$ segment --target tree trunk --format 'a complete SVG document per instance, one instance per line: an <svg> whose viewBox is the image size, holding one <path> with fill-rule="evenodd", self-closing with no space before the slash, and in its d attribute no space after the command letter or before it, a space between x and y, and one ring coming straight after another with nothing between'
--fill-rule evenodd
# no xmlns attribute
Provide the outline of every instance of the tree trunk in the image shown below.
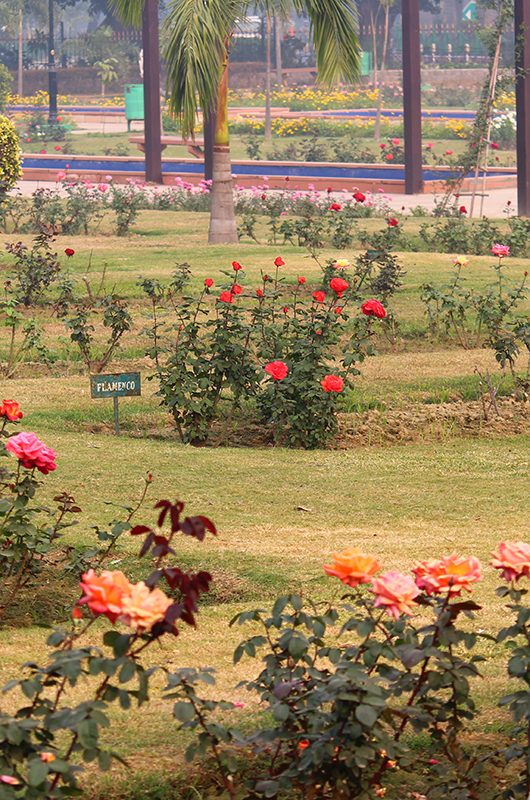
<svg viewBox="0 0 530 800"><path fill-rule="evenodd" d="M213 152L213 167L211 201L211 211L208 243L214 244L223 243L238 243L238 238L234 204L231 162L228 125L228 52L226 52L220 80Z"/></svg>
<svg viewBox="0 0 530 800"><path fill-rule="evenodd" d="M21 6L19 12L18 35L18 55L17 78L17 93L19 97L23 96L23 10Z"/></svg>
<svg viewBox="0 0 530 800"><path fill-rule="evenodd" d="M385 3L384 11L385 15L384 32L381 60L379 71L379 78L377 86L378 90L377 106L375 127L377 132L377 141L380 137L381 117L383 98L383 77L386 66L386 61L388 45L389 25L389 20L390 6Z"/></svg>
<svg viewBox="0 0 530 800"><path fill-rule="evenodd" d="M271 99L271 74L272 70L271 55L271 19L270 15L267 15L266 22L266 75L265 98L265 122L264 137L266 142L270 143L272 139Z"/></svg>
<svg viewBox="0 0 530 800"><path fill-rule="evenodd" d="M377 41L377 31L376 29L379 11L379 8L375 16L371 13L372 46L373 50L373 69L374 87L378 92L378 96L376 108L376 116L374 126L374 139L379 142L380 138L380 108L378 66Z"/></svg>
<svg viewBox="0 0 530 800"><path fill-rule="evenodd" d="M277 15L275 18L275 50L276 72L276 81L279 86L281 86L283 82L282 52L282 22L281 17Z"/></svg>

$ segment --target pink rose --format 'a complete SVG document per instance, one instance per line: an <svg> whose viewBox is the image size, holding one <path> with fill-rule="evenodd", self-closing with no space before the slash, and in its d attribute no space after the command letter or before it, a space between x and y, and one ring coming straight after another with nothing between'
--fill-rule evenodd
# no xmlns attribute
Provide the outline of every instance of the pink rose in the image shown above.
<svg viewBox="0 0 530 800"><path fill-rule="evenodd" d="M372 590L376 596L374 606L383 608L392 616L397 620L401 614L411 615L413 611L412 607L415 599L420 593L419 589L416 585L412 577L395 571L387 571L372 581Z"/></svg>
<svg viewBox="0 0 530 800"><path fill-rule="evenodd" d="M514 581L518 580L522 577L530 577L530 544L522 541L514 542L505 541L499 544L497 552L492 553L491 565L496 569L501 570L503 579L507 581Z"/></svg>
<svg viewBox="0 0 530 800"><path fill-rule="evenodd" d="M56 469L56 453L45 445L33 432L22 432L9 438L5 446L7 450L15 456L23 467L27 469L37 469L45 475Z"/></svg>
<svg viewBox="0 0 530 800"><path fill-rule="evenodd" d="M491 253L495 256L502 258L506 257L510 255L510 247L499 243L494 243L491 248Z"/></svg>

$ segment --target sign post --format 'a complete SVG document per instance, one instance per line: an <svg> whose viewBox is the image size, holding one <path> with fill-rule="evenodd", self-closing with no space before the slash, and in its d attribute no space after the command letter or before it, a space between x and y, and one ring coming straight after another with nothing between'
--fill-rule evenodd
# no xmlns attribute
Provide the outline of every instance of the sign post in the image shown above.
<svg viewBox="0 0 530 800"><path fill-rule="evenodd" d="M126 373L99 375L90 375L91 395L92 399L98 399L113 398L114 416L114 428L116 436L120 434L119 413L119 397L141 396L141 377L139 372Z"/></svg>

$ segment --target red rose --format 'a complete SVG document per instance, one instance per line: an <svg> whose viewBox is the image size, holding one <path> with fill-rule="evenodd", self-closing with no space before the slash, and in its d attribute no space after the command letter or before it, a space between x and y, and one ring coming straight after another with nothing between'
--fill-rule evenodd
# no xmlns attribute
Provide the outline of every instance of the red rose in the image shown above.
<svg viewBox="0 0 530 800"><path fill-rule="evenodd" d="M57 145L54 148L54 150L58 152L62 150L61 146Z"/></svg>
<svg viewBox="0 0 530 800"><path fill-rule="evenodd" d="M231 292L236 295L238 295L242 294L243 290L243 289L240 285L236 284L233 284L231 288Z"/></svg>
<svg viewBox="0 0 530 800"><path fill-rule="evenodd" d="M272 279L268 274L264 274L263 276L263 280L264 282L268 282L272 281Z"/></svg>
<svg viewBox="0 0 530 800"><path fill-rule="evenodd" d="M359 191L358 191L353 194L353 198L358 202L363 204L366 200L366 195Z"/></svg>
<svg viewBox="0 0 530 800"><path fill-rule="evenodd" d="M44 149L43 148L40 152L40 154L45 154L48 152Z"/></svg>
<svg viewBox="0 0 530 800"><path fill-rule="evenodd" d="M289 310L288 306L284 306L283 309L282 308L284 314L287 314Z"/></svg>
<svg viewBox="0 0 530 800"><path fill-rule="evenodd" d="M464 215L467 214L467 210L465 206L463 205L459 207L459 213Z"/></svg>
<svg viewBox="0 0 530 800"><path fill-rule="evenodd" d="M306 282L306 278L303 276L299 276L298 279L298 284L300 285L304 285Z"/></svg>
<svg viewBox="0 0 530 800"><path fill-rule="evenodd" d="M453 155L453 150L449 149L447 149L444 154L449 156L452 155Z"/></svg>
<svg viewBox="0 0 530 800"><path fill-rule="evenodd" d="M342 278L338 277L334 277L330 282L330 288L336 293L337 297L342 297L343 293L349 288L348 282Z"/></svg>
<svg viewBox="0 0 530 800"><path fill-rule="evenodd" d="M214 283L213 279L209 278L206 278L204 282L204 284L206 287L211 288L214 284Z"/></svg>
<svg viewBox="0 0 530 800"><path fill-rule="evenodd" d="M0 417L3 417L10 421L17 421L23 418L23 414L20 410L20 407L17 401L11 400L4 400L0 405Z"/></svg>
<svg viewBox="0 0 530 800"><path fill-rule="evenodd" d="M387 221L388 226L390 227L394 227L398 226L399 223L397 219L393 218L389 218Z"/></svg>
<svg viewBox="0 0 530 800"><path fill-rule="evenodd" d="M343 309L342 308L337 306L334 310L334 313L337 315L341 314Z"/></svg>
<svg viewBox="0 0 530 800"><path fill-rule="evenodd" d="M31 138L27 137L25 141L27 142L25 143L31 143Z"/></svg>
<svg viewBox="0 0 530 800"><path fill-rule="evenodd" d="M261 200L264 201L266 200L266 195L264 194L261 195Z"/></svg>
<svg viewBox="0 0 530 800"><path fill-rule="evenodd" d="M332 392L337 393L341 393L344 387L344 382L342 378L338 376L332 375L326 375L320 382L322 387L327 394Z"/></svg>
<svg viewBox="0 0 530 800"><path fill-rule="evenodd" d="M491 142L490 145L493 150L498 150L499 148L499 144L495 142Z"/></svg>
<svg viewBox="0 0 530 800"><path fill-rule="evenodd" d="M393 154L389 153L387 153L385 157L386 160L389 161L393 160L394 158Z"/></svg>
<svg viewBox="0 0 530 800"><path fill-rule="evenodd" d="M57 116L56 119L57 122L61 122L62 121L62 117L61 116Z"/></svg>
<svg viewBox="0 0 530 800"><path fill-rule="evenodd" d="M374 299L371 299L362 304L361 309L362 313L367 316L374 316L379 319L383 319L386 317L387 313L383 305L378 301Z"/></svg>
<svg viewBox="0 0 530 800"><path fill-rule="evenodd" d="M231 263L234 270L235 272L239 271L243 269L242 265L239 262L235 261Z"/></svg>
<svg viewBox="0 0 530 800"><path fill-rule="evenodd" d="M386 145L385 143L382 143L379 145L381 149L385 149Z"/></svg>
<svg viewBox="0 0 530 800"><path fill-rule="evenodd" d="M325 299L326 296L324 291L316 291L314 292L313 292L312 296L315 302L320 303L324 303Z"/></svg>
<svg viewBox="0 0 530 800"><path fill-rule="evenodd" d="M269 363L264 367L264 371L268 373L275 381L279 381L284 379L288 374L289 371L287 365L282 361L274 361Z"/></svg>
<svg viewBox="0 0 530 800"><path fill-rule="evenodd" d="M259 287L256 291L256 295L261 298L262 297L264 296L264 293L262 289L260 288Z"/></svg>
<svg viewBox="0 0 530 800"><path fill-rule="evenodd" d="M327 191L328 195L329 194L333 192L333 188L332 187L328 187L326 191Z"/></svg>
<svg viewBox="0 0 530 800"><path fill-rule="evenodd" d="M278 267L284 266L286 262L285 262L281 256L279 256L274 260L274 264L277 268Z"/></svg>
<svg viewBox="0 0 530 800"><path fill-rule="evenodd" d="M332 211L338 212L341 211L342 207L339 203L332 203L329 208Z"/></svg>
<svg viewBox="0 0 530 800"><path fill-rule="evenodd" d="M227 303L229 304L233 302L233 294L229 291L223 291L218 298L219 302Z"/></svg>
<svg viewBox="0 0 530 800"><path fill-rule="evenodd" d="M67 247L64 251L67 257L71 257L75 254L75 250L71 248Z"/></svg>

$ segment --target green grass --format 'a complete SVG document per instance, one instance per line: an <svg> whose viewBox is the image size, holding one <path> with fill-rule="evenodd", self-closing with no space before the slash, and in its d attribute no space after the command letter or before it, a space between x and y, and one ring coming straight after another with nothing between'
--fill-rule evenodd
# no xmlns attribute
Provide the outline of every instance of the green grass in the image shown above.
<svg viewBox="0 0 530 800"><path fill-rule="evenodd" d="M220 533L201 544L185 539L178 542L176 560L186 568L209 568L214 575L213 592L200 614L198 631L187 630L148 657L151 663L162 660L168 668L186 665L215 665L219 673L219 694L241 700L238 680L249 677L256 666L244 661L234 668L231 653L245 632L228 628L228 621L239 609L270 604L277 593L296 589L321 598L338 598L341 588L323 574L322 565L333 551L353 544L378 555L385 568L409 569L416 560L450 552L475 553L485 563L498 540L524 538L528 529L528 459L530 436L523 434L486 439L455 436L413 444L306 452L274 448L194 448L179 444L167 414L159 407L154 384L144 380L143 396L120 402L124 436L111 437L112 403L90 400L88 380L75 356L64 343L64 324L55 318L46 325L47 341L70 358L68 369L58 363L49 374L28 365L14 380L2 382L0 395L18 398L24 410L23 430L33 430L58 452L58 469L45 479L45 500L64 490L72 492L83 510L81 523L65 532L64 542L81 549L94 542L93 524L102 525L117 514L106 502L127 503L138 496L145 473L151 469L155 478L150 496L137 521L154 522L153 502L160 497L186 500L188 513L204 513L214 520ZM135 281L141 274L166 280L178 262L189 260L197 288L207 275L224 282L220 272L236 257L246 268L245 284L257 286L261 267L268 271L279 252L285 257L287 283L304 273L314 284L321 273L303 249L243 243L235 247L206 247L206 214L142 212L132 235L124 241L110 235L105 225L98 236L59 239L56 247L74 246L77 255L67 263L78 277L84 273L91 250L94 275L108 265L108 283L132 301L137 326L109 370L137 366L146 378L152 367L142 358L147 310ZM450 255L435 253L402 253L406 282L393 303L408 337L391 348L381 340L377 346L388 351L366 361L344 408L361 416L372 409L405 411L455 400L474 402L479 394L475 366L500 378L492 354L486 350L463 351L450 342L430 342L425 335L425 321L419 297L421 283L446 281L453 271ZM161 702L157 688L152 703L137 712L113 711L113 726L107 738L116 750L132 760L136 777L113 774L111 781L88 776L86 798L188 799L182 755L184 740L172 722L170 703ZM0 684L15 675L25 661L45 658L45 632L39 624L61 623L78 594L75 582L49 573L19 608L20 627L0 630ZM476 686L482 712L476 727L482 733L503 731L507 719L496 710L497 698L505 692L502 650L492 649L495 658L484 667L485 680ZM487 567L473 597L485 605L476 625L492 632L504 622L505 610L494 592L497 577ZM138 542L124 536L112 563L139 580L150 568L136 557ZM493 278L489 257L471 257L465 272L471 286L485 286ZM528 263L520 258L506 261L507 275L516 280ZM250 707L243 718L246 726L256 723L256 708ZM381 220L367 220L366 227L381 228ZM0 271L9 267L6 255L0 256ZM420 221L411 219L406 224L416 231ZM5 337L0 336L0 352L6 348ZM321 258L338 254L326 249Z"/></svg>

